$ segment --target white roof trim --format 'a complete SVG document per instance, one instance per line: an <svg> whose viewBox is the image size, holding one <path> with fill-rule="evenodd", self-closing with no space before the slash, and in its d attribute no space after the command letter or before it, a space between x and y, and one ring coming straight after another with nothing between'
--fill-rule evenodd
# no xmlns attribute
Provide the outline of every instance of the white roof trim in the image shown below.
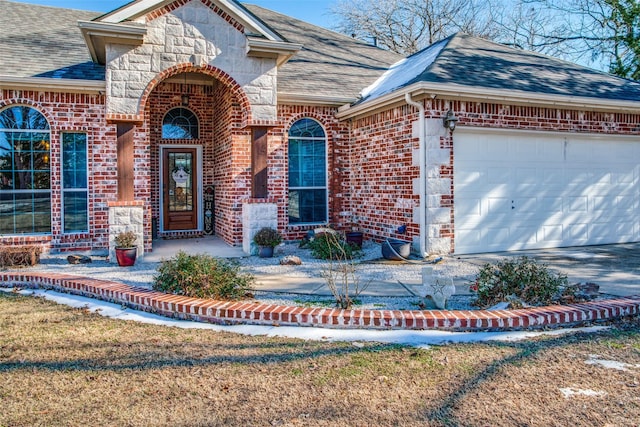
<svg viewBox="0 0 640 427"><path fill-rule="evenodd" d="M139 45L143 43L147 31L144 26L131 24L119 24L90 21L78 21L78 25L81 31L93 61L99 63L104 64L106 59L105 57L104 46L106 40L115 41L121 44Z"/></svg>
<svg viewBox="0 0 640 427"><path fill-rule="evenodd" d="M229 0L212 0L213 3L228 13L234 18L250 29L249 33L255 33L273 41L283 41L281 37L257 19L247 11L234 2ZM147 13L152 10L162 7L173 2L173 0L140 0L124 6L98 18L97 21L111 23L118 23L129 20L133 20ZM200 0L191 0L195 2Z"/></svg>
<svg viewBox="0 0 640 427"><path fill-rule="evenodd" d="M20 77L0 75L0 89L29 90L48 90L56 92L86 93L93 94L99 94L106 92L106 82L98 80L82 80L60 79L37 77Z"/></svg>
<svg viewBox="0 0 640 427"><path fill-rule="evenodd" d="M418 82L403 88L400 88L390 93L354 106L348 105L342 106L336 118L344 119L361 116L404 101L404 93L410 93L414 96L424 95L429 96L441 96L446 98L495 102L501 102L509 104L532 105L547 107L557 107L581 110L588 110L632 113L636 114L640 113L640 101L621 100L549 94L502 89L493 89L455 84L440 84L424 82Z"/></svg>
<svg viewBox="0 0 640 427"><path fill-rule="evenodd" d="M262 57L271 57L277 59L277 65L279 66L286 62L302 48L301 44L292 43L281 41L276 41L266 40L262 38L249 37L247 39L247 53L249 56Z"/></svg>

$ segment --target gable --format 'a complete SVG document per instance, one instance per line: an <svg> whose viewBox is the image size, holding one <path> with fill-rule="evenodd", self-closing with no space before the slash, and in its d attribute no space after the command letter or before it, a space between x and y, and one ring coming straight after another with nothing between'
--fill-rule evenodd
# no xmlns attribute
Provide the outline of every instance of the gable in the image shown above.
<svg viewBox="0 0 640 427"><path fill-rule="evenodd" d="M192 1L199 1L237 29L248 35L257 35L271 41L286 41L265 24L257 19L239 3L233 0L136 0L96 19L96 21L107 23L121 23L127 21L147 22L172 11ZM195 21L198 17L193 17Z"/></svg>
<svg viewBox="0 0 640 427"><path fill-rule="evenodd" d="M506 102L520 105L527 104L546 106L550 105L584 109L604 109L610 111L640 111L640 83L541 54L514 48L462 33L458 33L434 44L411 56L396 63L372 85L363 91L361 100L353 106L344 108L339 116L342 118L399 102L406 93L434 98L440 95L460 99Z"/></svg>

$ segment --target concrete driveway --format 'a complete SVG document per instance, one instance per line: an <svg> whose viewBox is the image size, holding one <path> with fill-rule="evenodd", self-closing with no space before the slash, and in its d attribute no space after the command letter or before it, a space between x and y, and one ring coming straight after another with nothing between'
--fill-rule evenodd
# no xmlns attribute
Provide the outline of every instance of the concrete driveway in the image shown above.
<svg viewBox="0 0 640 427"><path fill-rule="evenodd" d="M570 284L581 282L591 282L600 285L600 292L618 296L640 295L640 243L561 248L508 252L465 255L457 257L465 261L479 265L491 263L506 257L527 256L547 265L559 273L567 275Z"/></svg>

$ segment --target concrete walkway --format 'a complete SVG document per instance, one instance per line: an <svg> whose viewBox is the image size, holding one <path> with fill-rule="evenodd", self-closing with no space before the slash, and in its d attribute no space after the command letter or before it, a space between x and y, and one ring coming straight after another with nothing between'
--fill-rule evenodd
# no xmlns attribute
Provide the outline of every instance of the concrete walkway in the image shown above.
<svg viewBox="0 0 640 427"><path fill-rule="evenodd" d="M600 285L600 293L618 296L640 295L640 243L561 248L466 255L457 256L453 255L443 257L442 264L469 263L479 267L487 263L494 263L499 260L508 257L528 256L548 266L559 273L567 275L570 283L579 283L591 282ZM179 249L189 253L206 253L214 256L228 258L240 258L246 256L240 247L232 247L216 237L205 237L196 239L153 241L153 252L145 255L144 262L158 262L162 259L172 257ZM256 289L267 291L322 295L331 295L319 271L311 276L282 274L258 274ZM377 296L415 296L419 294L421 285L420 280L400 281L390 278L372 281L362 295ZM401 267L419 269L430 264L409 264L381 259L363 262L360 266L363 270L386 266ZM452 276L458 294L468 292L469 276Z"/></svg>

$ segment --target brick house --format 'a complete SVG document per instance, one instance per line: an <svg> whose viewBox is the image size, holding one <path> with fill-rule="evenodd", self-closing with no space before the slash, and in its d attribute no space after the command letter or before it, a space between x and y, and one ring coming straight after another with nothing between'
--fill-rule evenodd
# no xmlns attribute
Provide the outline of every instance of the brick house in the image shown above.
<svg viewBox="0 0 640 427"><path fill-rule="evenodd" d="M419 253L467 253L497 250L640 241L640 84L550 58L458 34L406 58L263 8L227 0L133 1L103 16L85 12L0 1L3 36L0 40L0 240L3 245L38 244L52 251L113 249L113 235L127 229L139 234L139 252L152 250L153 238L184 238L211 233L250 252L250 237L260 226L275 226L290 240L300 239L309 229L328 224L341 229L359 228L370 239L393 237L411 240ZM448 112L456 125L454 132L443 124Z"/></svg>

